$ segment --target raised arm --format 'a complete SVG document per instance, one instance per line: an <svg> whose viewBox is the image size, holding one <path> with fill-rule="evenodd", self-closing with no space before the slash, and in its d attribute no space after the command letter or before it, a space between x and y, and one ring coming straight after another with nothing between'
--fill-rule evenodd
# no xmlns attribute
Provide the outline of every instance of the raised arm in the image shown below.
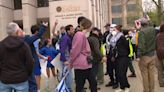
<svg viewBox="0 0 164 92"><path fill-rule="evenodd" d="M53 27L52 32L53 36L57 35L55 33L56 27L58 23L57 21L56 21Z"/></svg>
<svg viewBox="0 0 164 92"><path fill-rule="evenodd" d="M45 31L46 31L46 27L48 26L48 23L43 23L40 27L39 32L36 34L32 36L25 37L24 40L29 44L33 44L33 41L34 43L37 39L41 38Z"/></svg>

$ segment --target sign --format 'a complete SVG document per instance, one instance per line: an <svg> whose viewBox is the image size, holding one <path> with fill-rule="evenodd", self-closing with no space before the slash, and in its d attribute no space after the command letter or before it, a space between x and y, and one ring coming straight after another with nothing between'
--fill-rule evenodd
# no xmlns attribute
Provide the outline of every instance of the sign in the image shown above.
<svg viewBox="0 0 164 92"><path fill-rule="evenodd" d="M79 16L84 16L90 19L92 19L91 10L91 1L89 0L65 0L61 1L54 1L50 2L49 6L50 10L49 8L50 12L49 10L50 14L50 23L51 31L56 20L58 21L58 25L57 26L56 31L60 29L61 26L65 26L69 24L72 24L75 28L77 25L77 20Z"/></svg>

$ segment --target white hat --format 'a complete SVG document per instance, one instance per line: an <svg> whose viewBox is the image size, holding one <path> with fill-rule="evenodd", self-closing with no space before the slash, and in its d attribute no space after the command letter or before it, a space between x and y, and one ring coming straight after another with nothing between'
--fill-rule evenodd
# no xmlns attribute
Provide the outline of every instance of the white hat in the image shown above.
<svg viewBox="0 0 164 92"><path fill-rule="evenodd" d="M118 26L115 24L111 24L110 27L112 28Z"/></svg>

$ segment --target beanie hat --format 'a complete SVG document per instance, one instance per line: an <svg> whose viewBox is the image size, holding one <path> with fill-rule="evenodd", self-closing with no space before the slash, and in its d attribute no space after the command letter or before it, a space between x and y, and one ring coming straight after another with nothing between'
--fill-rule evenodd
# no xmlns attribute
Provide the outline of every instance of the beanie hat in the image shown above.
<svg viewBox="0 0 164 92"><path fill-rule="evenodd" d="M149 22L149 20L145 18L141 18L138 20L142 23L140 24L148 24Z"/></svg>
<svg viewBox="0 0 164 92"><path fill-rule="evenodd" d="M80 23L80 29L82 29L82 30L90 28L92 26L92 22L88 19L87 18L83 19Z"/></svg>

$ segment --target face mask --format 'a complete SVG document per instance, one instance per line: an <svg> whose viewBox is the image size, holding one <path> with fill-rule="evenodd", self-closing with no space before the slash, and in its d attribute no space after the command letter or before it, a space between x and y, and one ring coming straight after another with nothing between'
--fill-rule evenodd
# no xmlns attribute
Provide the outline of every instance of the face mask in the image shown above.
<svg viewBox="0 0 164 92"><path fill-rule="evenodd" d="M113 28L110 28L110 32L114 31L113 30Z"/></svg>
<svg viewBox="0 0 164 92"><path fill-rule="evenodd" d="M118 33L116 31L112 31L112 35L114 36Z"/></svg>

